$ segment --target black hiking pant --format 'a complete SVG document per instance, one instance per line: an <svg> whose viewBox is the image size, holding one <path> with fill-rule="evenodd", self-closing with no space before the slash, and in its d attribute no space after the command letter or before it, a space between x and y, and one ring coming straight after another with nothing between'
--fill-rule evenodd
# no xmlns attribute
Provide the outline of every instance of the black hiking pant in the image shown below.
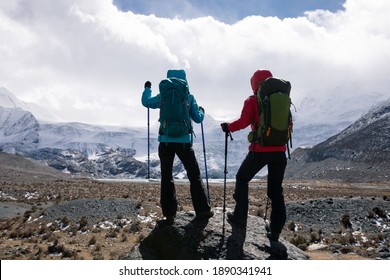
<svg viewBox="0 0 390 280"><path fill-rule="evenodd" d="M177 202L174 180L172 175L174 158L176 154L183 164L190 182L190 190L193 206L196 214L198 214L210 211L210 206L208 200L207 191L204 186L203 182L200 175L200 170L195 155L194 151L190 143L159 143L159 155L161 167L161 195L160 199L163 215L167 217L176 215L178 203Z"/></svg>
<svg viewBox="0 0 390 280"><path fill-rule="evenodd" d="M236 183L233 196L236 202L234 213L235 216L245 222L247 221L248 213L248 194L248 183L266 164L268 168L267 187L267 194L271 201L272 211L271 209L270 225L271 231L276 234L280 234L285 223L286 219L286 209L284 200L282 184L285 170L287 164L287 160L284 152L249 152L238 170L236 177Z"/></svg>

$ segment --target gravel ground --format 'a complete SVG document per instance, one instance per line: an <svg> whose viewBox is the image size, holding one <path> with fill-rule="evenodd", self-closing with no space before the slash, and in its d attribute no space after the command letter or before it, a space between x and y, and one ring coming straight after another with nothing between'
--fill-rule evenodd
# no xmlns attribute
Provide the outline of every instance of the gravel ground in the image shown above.
<svg viewBox="0 0 390 280"><path fill-rule="evenodd" d="M305 225L306 229L315 228L320 228L329 233L337 231L337 229L343 226L341 222L343 217L349 217L349 224L346 219L345 225L352 230L356 231L359 230L376 233L383 231L390 231L389 217L390 211L390 200L373 197L371 198L357 197L351 198L330 198L311 200L298 203L289 203L287 208L289 220Z"/></svg>
<svg viewBox="0 0 390 280"><path fill-rule="evenodd" d="M83 198L64 202L60 204L50 206L45 209L41 222L48 222L61 219L65 217L65 215L70 222L79 222L83 217L87 217L89 223L96 224L104 220L111 220L136 217L139 211L140 205L136 200L119 198L104 199L88 198Z"/></svg>
<svg viewBox="0 0 390 280"><path fill-rule="evenodd" d="M357 254L363 257L373 259L390 259L390 201L385 197L362 197L342 198L326 198L310 200L297 203L291 203L287 204L288 222L283 234L287 237L300 248L306 250L313 248L319 248L326 249L334 255L346 254L350 253Z"/></svg>
<svg viewBox="0 0 390 280"><path fill-rule="evenodd" d="M0 219L0 226L2 230L0 246L0 259L120 259L152 231L157 220L161 218L161 209L159 205L159 181L104 182L88 179L31 179L23 176L16 181L0 179L0 209L7 209ZM390 188L388 183L362 184L331 181L289 181L285 180L284 189L288 212L288 218L282 237L304 250L309 250L315 247L327 252L326 259L350 259L358 255L368 259L387 258L386 248L390 248L388 226ZM266 182L262 180L250 182L250 214L263 217L266 205ZM181 211L193 211L188 182L177 182L176 189ZM209 188L213 207L223 206L224 183L211 182ZM235 184L228 181L226 203L228 208L234 208L233 192ZM351 228L344 228L341 222L342 218L346 213L350 216ZM385 212L387 216L379 217L380 211L374 212L375 207ZM359 228L364 235L357 235ZM7 178L13 177L9 174Z"/></svg>

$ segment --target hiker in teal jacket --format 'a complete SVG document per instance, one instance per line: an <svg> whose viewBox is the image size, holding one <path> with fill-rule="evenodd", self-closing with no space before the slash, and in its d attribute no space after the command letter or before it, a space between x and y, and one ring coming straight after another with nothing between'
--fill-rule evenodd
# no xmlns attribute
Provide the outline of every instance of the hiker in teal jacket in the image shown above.
<svg viewBox="0 0 390 280"><path fill-rule="evenodd" d="M190 182L190 191L193 205L197 219L209 219L213 214L207 196L207 192L200 175L200 170L198 164L192 145L192 131L178 137L169 136L163 133L160 125L159 135L158 137L159 145L158 152L160 160L161 174L161 191L160 200L163 214L168 222L172 222L176 215L178 203L177 202L174 181L172 174L173 165L175 154L180 159L186 169L188 178ZM160 93L153 97L152 96L151 84L148 80L145 84L142 96L142 105L148 108L155 109L161 109L162 103L162 98ZM204 109L198 105L193 95L188 92L188 107L190 119L197 123L201 123L204 118ZM177 78L185 82L188 89L185 70L168 70L167 77L172 79ZM161 110L160 112L160 123L161 121Z"/></svg>
<svg viewBox="0 0 390 280"><path fill-rule="evenodd" d="M151 87L145 86L145 88L142 97L142 105L148 108L155 109L160 108L161 102L161 98L160 93L153 97L151 97L152 93ZM190 107L190 116L192 120L196 123L201 123L204 118L204 109L198 105L193 95L189 93L188 100ZM164 135L159 134L158 139L159 142L168 143L168 142L175 143L192 143L192 134L187 134L181 137L171 137ZM182 79L183 75L180 71L169 70L167 76L168 78L173 77L177 77ZM184 77L185 81L185 73L183 69Z"/></svg>

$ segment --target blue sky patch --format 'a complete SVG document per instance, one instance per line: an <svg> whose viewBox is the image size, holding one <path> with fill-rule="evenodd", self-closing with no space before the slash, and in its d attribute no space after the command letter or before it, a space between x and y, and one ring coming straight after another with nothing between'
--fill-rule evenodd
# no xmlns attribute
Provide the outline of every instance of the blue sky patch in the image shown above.
<svg viewBox="0 0 390 280"><path fill-rule="evenodd" d="M274 16L283 19L283 18L303 16L305 11L310 11L319 9L328 10L332 12L343 10L343 5L345 1L341 0L287 0L248 0L244 1L236 0L162 0L114 0L113 2L121 11L132 11L133 13L149 15L153 14L159 17L170 18L175 18L190 19L205 16L211 16L220 21L228 23L233 23L246 17L252 15L257 15L265 17Z"/></svg>

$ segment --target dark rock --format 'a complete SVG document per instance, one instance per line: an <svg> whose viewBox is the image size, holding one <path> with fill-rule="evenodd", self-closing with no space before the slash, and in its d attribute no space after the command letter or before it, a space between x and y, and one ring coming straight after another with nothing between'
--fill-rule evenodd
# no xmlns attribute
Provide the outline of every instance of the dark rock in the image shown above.
<svg viewBox="0 0 390 280"><path fill-rule="evenodd" d="M183 212L178 214L173 223L169 224L164 221L160 221L149 235L126 256L125 259L178 259L182 260L197 259L238 259L242 260L261 259L296 259L305 260L309 258L305 253L281 238L279 242L270 242L266 235L265 222L261 217L249 216L246 229L233 227L228 223L223 221L223 211L219 207L214 209L215 215L210 219L202 222L196 221L193 213L189 212Z"/></svg>
<svg viewBox="0 0 390 280"><path fill-rule="evenodd" d="M390 208L389 201L377 199L374 200L370 197L347 197L343 198L325 198L307 201L306 203L298 202L287 203L286 207L287 211L287 225L283 233L285 238L291 241L295 235L302 236L311 236L311 242L323 242L328 245L328 249L335 253L347 253L353 250L365 257L384 259L388 259L390 254L385 251L378 251L376 247L388 246L390 238L388 213ZM321 232L320 239L313 238L313 232ZM371 250L365 249L367 244L371 244ZM332 200L332 204L328 203Z"/></svg>
<svg viewBox="0 0 390 280"><path fill-rule="evenodd" d="M138 213L138 202L132 199L97 199L94 198L90 199L77 199L68 201L45 208L45 214L41 219L41 221L50 221L63 219L65 215L69 221L78 222L83 219L88 224L95 224L105 219L114 220L121 216L126 217L135 217Z"/></svg>

